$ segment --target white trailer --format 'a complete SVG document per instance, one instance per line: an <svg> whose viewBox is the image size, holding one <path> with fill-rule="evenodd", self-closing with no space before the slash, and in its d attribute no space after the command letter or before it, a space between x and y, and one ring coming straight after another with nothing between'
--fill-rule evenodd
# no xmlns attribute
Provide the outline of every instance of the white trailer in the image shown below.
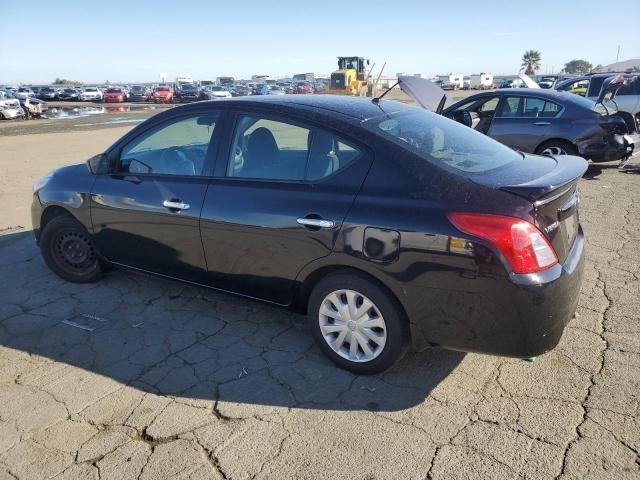
<svg viewBox="0 0 640 480"><path fill-rule="evenodd" d="M443 89L448 90L453 90L462 89L464 86L464 74L450 74L446 75L439 76L439 80L441 81L441 85Z"/></svg>
<svg viewBox="0 0 640 480"><path fill-rule="evenodd" d="M489 89L493 87L494 81L493 74L482 73L480 74L475 74L470 76L470 88L475 89Z"/></svg>

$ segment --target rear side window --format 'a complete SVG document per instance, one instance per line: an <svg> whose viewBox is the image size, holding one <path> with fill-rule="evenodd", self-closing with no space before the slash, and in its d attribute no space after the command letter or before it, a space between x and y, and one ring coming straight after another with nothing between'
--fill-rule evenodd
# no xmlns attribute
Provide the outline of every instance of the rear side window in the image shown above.
<svg viewBox="0 0 640 480"><path fill-rule="evenodd" d="M317 128L308 128L276 120L246 115L240 117L237 124L227 169L227 176L250 179L294 181L317 181L327 177L347 166L360 154L360 150L331 133Z"/></svg>
<svg viewBox="0 0 640 480"><path fill-rule="evenodd" d="M490 138L464 125L424 110L417 110L413 112L405 112L373 118L363 122L363 126L375 134L389 140L438 166L451 170L468 174L481 174L502 167L516 160L523 159L522 155Z"/></svg>
<svg viewBox="0 0 640 480"><path fill-rule="evenodd" d="M513 96L511 97L506 97L497 116L501 118L539 118L541 117L552 118L558 115L562 109L560 105L554 102L535 97L519 97Z"/></svg>

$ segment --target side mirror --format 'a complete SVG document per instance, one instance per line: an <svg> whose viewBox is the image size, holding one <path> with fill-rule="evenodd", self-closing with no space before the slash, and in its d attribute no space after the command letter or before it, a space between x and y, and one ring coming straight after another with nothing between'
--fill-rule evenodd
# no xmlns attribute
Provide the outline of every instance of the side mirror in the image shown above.
<svg viewBox="0 0 640 480"><path fill-rule="evenodd" d="M108 159L106 154L102 153L90 158L87 162L87 166L91 173L96 174L104 174L109 173L109 164Z"/></svg>

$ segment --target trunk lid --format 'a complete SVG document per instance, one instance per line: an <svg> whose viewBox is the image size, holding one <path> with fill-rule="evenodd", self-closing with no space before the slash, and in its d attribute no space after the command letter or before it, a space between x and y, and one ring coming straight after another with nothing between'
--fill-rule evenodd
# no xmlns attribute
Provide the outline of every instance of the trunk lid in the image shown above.
<svg viewBox="0 0 640 480"><path fill-rule="evenodd" d="M571 156L537 156L525 155L522 164L515 162L506 166L510 171L481 176L473 179L475 182L517 195L530 201L534 207L534 223L553 246L560 263L564 263L570 251L579 229L579 208L580 196L577 184L589 165L583 158Z"/></svg>
<svg viewBox="0 0 640 480"><path fill-rule="evenodd" d="M428 80L419 77L411 76L400 76L398 79L398 84L402 91L419 104L423 108L436 113L441 113L448 98L444 90L434 83Z"/></svg>

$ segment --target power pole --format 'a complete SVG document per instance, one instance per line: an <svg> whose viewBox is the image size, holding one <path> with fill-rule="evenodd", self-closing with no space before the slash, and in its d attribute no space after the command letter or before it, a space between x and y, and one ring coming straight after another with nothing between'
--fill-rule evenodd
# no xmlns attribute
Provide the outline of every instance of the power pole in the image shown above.
<svg viewBox="0 0 640 480"><path fill-rule="evenodd" d="M616 58L616 62L620 61L619 60L620 50L620 45L618 45Z"/></svg>

